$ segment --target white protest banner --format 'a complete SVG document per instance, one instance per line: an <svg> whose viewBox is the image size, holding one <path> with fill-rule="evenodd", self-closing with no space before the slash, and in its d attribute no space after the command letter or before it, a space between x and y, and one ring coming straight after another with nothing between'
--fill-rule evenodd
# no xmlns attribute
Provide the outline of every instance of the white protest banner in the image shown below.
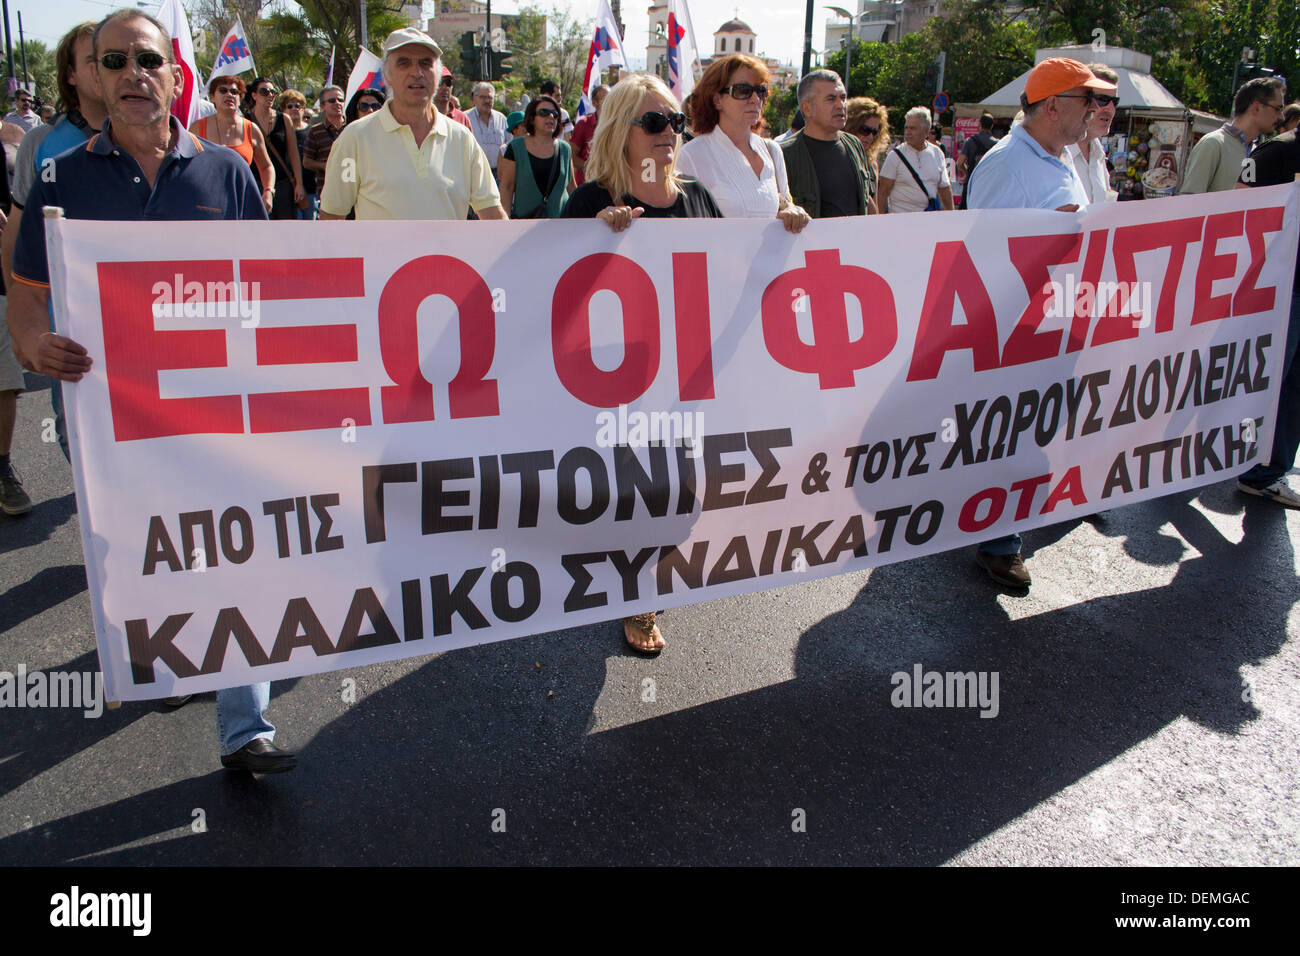
<svg viewBox="0 0 1300 956"><path fill-rule="evenodd" d="M797 238L774 222L640 220L617 236L599 222L151 223L49 221L56 320L96 361L83 382L66 386L76 487L101 658L110 697L140 700L346 667L563 628L907 559L1221 480L1238 473L1270 446L1298 238L1296 186L1110 205L1087 215L1019 210L884 216L814 222Z"/></svg>

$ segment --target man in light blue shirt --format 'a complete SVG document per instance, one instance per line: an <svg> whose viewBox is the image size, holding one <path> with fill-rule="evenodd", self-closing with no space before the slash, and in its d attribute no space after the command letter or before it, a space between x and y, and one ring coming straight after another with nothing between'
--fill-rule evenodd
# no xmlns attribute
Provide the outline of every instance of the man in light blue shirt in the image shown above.
<svg viewBox="0 0 1300 956"><path fill-rule="evenodd" d="M1067 146L1080 140L1096 110L1095 94L1115 96L1117 86L1097 77L1083 64L1067 58L1048 58L1037 65L1029 75L1021 100L1025 121L985 153L967 184L967 209L1034 208L1073 212L1089 204L1085 188L1065 151ZM1027 590L1032 580L1020 554L1021 536L1014 534L980 544L976 560L996 583Z"/></svg>

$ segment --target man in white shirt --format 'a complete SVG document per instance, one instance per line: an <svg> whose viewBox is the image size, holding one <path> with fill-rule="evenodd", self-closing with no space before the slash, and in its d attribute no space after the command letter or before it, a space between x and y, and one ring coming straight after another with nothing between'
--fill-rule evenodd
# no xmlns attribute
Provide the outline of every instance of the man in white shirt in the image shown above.
<svg viewBox="0 0 1300 956"><path fill-rule="evenodd" d="M509 142L510 137L506 127L506 116L494 109L495 89L492 83L484 81L475 85L471 97L474 109L469 112L470 129L489 160L494 178L498 178L497 162L501 146Z"/></svg>
<svg viewBox="0 0 1300 956"><path fill-rule="evenodd" d="M3 121L20 127L26 132L30 132L42 123L40 116L32 110L33 100L33 94L21 88L14 95L14 110L4 116Z"/></svg>
<svg viewBox="0 0 1300 956"><path fill-rule="evenodd" d="M939 147L927 141L931 126L929 109L917 106L908 111L905 118L904 143L890 149L880 169L877 202L881 212L913 212L926 210L936 198L944 210L954 209L950 178L945 157ZM924 186L917 184L917 176Z"/></svg>
<svg viewBox="0 0 1300 956"><path fill-rule="evenodd" d="M1081 180L1090 204L1118 199L1118 194L1111 189L1106 155L1101 139L1109 134L1118 103L1118 96L1099 93L1093 96L1096 109L1083 137L1078 143L1067 146L1066 152ZM1087 65L1094 76L1111 84L1118 84L1118 73L1103 64L1095 63Z"/></svg>

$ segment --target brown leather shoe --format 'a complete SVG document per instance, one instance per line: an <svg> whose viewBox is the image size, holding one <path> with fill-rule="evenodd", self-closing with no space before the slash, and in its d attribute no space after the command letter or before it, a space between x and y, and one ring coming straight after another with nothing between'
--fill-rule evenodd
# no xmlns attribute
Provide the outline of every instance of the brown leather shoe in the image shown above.
<svg viewBox="0 0 1300 956"><path fill-rule="evenodd" d="M1031 584L1031 577L1019 553L1008 555L998 555L977 551L976 558L978 563L995 582L1011 588L1028 589Z"/></svg>

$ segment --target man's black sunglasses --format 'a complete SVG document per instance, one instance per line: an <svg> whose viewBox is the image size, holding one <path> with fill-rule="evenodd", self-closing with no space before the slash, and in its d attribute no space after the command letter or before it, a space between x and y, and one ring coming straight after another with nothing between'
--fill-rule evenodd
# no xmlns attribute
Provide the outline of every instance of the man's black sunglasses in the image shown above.
<svg viewBox="0 0 1300 956"><path fill-rule="evenodd" d="M1093 94L1093 99L1099 106L1103 107L1111 105L1118 105L1119 99L1118 95L1105 95Z"/></svg>
<svg viewBox="0 0 1300 956"><path fill-rule="evenodd" d="M686 120L684 113L678 112L669 114L653 111L649 111L632 121L632 125L640 126L649 134L653 135L661 133L670 126L676 134L681 134L685 128Z"/></svg>
<svg viewBox="0 0 1300 956"><path fill-rule="evenodd" d="M99 60L101 66L105 69L115 72L125 69L128 61L134 59L140 68L149 71L155 71L159 69L167 62L164 56L154 51L146 50L139 53L131 55L116 51L108 52L102 55Z"/></svg>
<svg viewBox="0 0 1300 956"><path fill-rule="evenodd" d="M754 85L747 83L734 83L721 91L729 94L736 100L747 100L756 92L761 100L766 100L770 88L765 84Z"/></svg>

